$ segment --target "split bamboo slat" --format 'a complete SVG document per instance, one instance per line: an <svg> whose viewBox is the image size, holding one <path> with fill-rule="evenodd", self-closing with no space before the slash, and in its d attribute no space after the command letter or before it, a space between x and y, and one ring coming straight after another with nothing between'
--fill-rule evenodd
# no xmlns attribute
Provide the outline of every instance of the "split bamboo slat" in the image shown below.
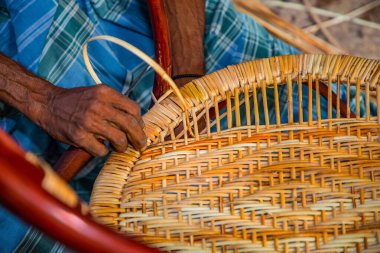
<svg viewBox="0 0 380 253"><path fill-rule="evenodd" d="M245 0L232 0L237 10L253 18L274 36L282 40L305 53L314 53L337 54L347 54L344 50L337 46L329 43L312 34L307 33L300 28L275 14L265 4L258 0L249 1Z"/></svg>
<svg viewBox="0 0 380 253"><path fill-rule="evenodd" d="M149 146L142 154L131 147L124 153L113 153L100 173L95 183L90 205L91 213L97 220L119 232L128 234L148 245L167 251L192 252L380 252L380 114L379 109L371 114L371 92L380 102L380 61L340 55L291 55L251 61L231 66L188 83L178 91L189 106L185 107L174 92L160 100L143 118ZM355 100L355 106L347 106L348 113L342 117L339 98L341 90L346 90ZM280 115L281 107L278 90L283 87L287 89L287 116ZM323 84L328 86L326 118L322 117L322 100L318 87ZM275 101L272 105L267 98L268 90L274 90ZM267 111L275 107L274 123ZM308 87L309 96L302 96L303 86ZM223 128L223 121L228 126Z"/></svg>

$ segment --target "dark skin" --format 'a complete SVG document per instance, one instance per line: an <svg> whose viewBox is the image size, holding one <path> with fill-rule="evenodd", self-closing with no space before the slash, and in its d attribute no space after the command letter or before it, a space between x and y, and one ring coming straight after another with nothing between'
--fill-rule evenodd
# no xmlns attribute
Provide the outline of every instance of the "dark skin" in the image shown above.
<svg viewBox="0 0 380 253"><path fill-rule="evenodd" d="M138 104L109 87L103 84L94 86L65 89L58 87L32 74L4 55L0 54L0 100L17 109L41 127L55 139L70 145L82 148L95 156L105 156L108 151L102 140L108 140L117 151L122 152L126 150L129 142L138 150L143 150L146 145L146 138L143 128L143 123Z"/></svg>

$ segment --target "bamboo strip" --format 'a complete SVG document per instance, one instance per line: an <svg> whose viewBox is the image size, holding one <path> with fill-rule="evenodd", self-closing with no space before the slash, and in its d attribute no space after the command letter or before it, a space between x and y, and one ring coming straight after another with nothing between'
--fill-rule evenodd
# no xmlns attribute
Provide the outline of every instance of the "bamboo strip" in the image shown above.
<svg viewBox="0 0 380 253"><path fill-rule="evenodd" d="M328 41L338 48L342 48L338 41L335 39L327 29L325 26L325 25L317 14L315 14L312 8L312 6L309 0L303 0L305 6L310 15L314 21L321 31Z"/></svg>
<svg viewBox="0 0 380 253"><path fill-rule="evenodd" d="M350 21L352 18L357 17L369 11L370 10L380 6L380 2L379 0L375 0L352 11L344 15L339 16L321 23L325 28L342 23L343 22ZM304 29L305 32L315 33L319 30L319 26L314 25Z"/></svg>
<svg viewBox="0 0 380 253"><path fill-rule="evenodd" d="M297 48L306 53L318 53L323 52L328 54L339 53L343 54L345 52L314 36L306 33L300 28L282 19L271 12L269 13L266 7L262 3L258 2L251 2L239 0L234 0L237 9L243 13L247 15L251 16L258 22L266 28L269 32L273 33L276 37L281 39Z"/></svg>
<svg viewBox="0 0 380 253"><path fill-rule="evenodd" d="M292 9L301 11L305 11L306 7L302 4L291 2L286 2L275 0L262 0L266 5L274 7L278 7ZM311 7L312 11L319 15L321 15L327 17L337 18L340 17L340 19L345 20L351 20L349 16L348 18L345 14L338 13L331 11L315 7ZM352 18L352 22L359 25L374 29L380 30L380 24L366 20L358 18Z"/></svg>

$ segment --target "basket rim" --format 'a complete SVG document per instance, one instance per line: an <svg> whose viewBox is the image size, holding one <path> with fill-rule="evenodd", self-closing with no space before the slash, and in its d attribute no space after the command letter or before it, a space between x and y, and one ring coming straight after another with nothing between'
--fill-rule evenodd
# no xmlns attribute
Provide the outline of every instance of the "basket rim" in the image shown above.
<svg viewBox="0 0 380 253"><path fill-rule="evenodd" d="M349 81L351 85L360 82L362 88L368 84L370 92L376 90L380 84L380 60L369 59L360 57L345 55L301 54L296 55L291 55L277 56L244 62L236 65L232 65L194 80L181 87L180 91L187 103L191 105L189 113L193 110L198 111L204 108L208 102L215 102L214 98L221 100L225 99L227 92L233 92L237 89L242 91L247 84L251 88L260 88L264 86L272 87L275 82L279 85L285 84L288 77L295 82L300 76L305 82L310 75L313 79L317 76L322 81L327 81L330 77L332 82L336 82L338 77L343 81ZM146 133L148 140L148 146L161 140L169 133L169 129L176 127L184 121L181 103L175 95L172 94L159 103L154 105L143 117Z"/></svg>

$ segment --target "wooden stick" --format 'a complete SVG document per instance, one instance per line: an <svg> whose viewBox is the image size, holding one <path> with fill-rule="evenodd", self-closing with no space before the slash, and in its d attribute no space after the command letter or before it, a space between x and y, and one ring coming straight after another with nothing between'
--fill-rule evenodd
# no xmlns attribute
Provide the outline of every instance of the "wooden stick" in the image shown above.
<svg viewBox="0 0 380 253"><path fill-rule="evenodd" d="M311 17L319 28L328 41L338 48L342 48L340 44L331 34L327 29L325 26L325 25L317 14L315 14L312 8L312 6L309 0L303 0L304 3L307 10ZM342 50L344 51L343 48Z"/></svg>
<svg viewBox="0 0 380 253"><path fill-rule="evenodd" d="M288 9L292 9L301 11L305 11L306 7L302 4L291 2L286 2L274 0L264 0L265 4L269 6L275 7L279 7ZM348 17L344 14L338 13L320 8L312 7L311 9L317 14L322 16L335 18L339 17L342 19L350 19L350 17ZM380 24L358 18L352 18L352 22L358 25L359 25L370 28L380 30Z"/></svg>
<svg viewBox="0 0 380 253"><path fill-rule="evenodd" d="M349 21L353 18L361 15L378 6L380 6L380 0L375 0L352 11L344 15L336 17L332 19L322 22L321 25L326 28L335 25L339 24L343 22ZM304 29L305 32L314 33L318 31L319 29L318 25L313 25Z"/></svg>
<svg viewBox="0 0 380 253"><path fill-rule="evenodd" d="M330 54L344 53L343 51L316 37L311 35L306 34L302 29L284 20L273 13L269 13L266 6L263 11L262 8L263 4L259 2L251 2L239 0L233 0L238 10L246 14L251 16L258 22L277 37L283 40L301 50L308 53L313 52L322 52Z"/></svg>

